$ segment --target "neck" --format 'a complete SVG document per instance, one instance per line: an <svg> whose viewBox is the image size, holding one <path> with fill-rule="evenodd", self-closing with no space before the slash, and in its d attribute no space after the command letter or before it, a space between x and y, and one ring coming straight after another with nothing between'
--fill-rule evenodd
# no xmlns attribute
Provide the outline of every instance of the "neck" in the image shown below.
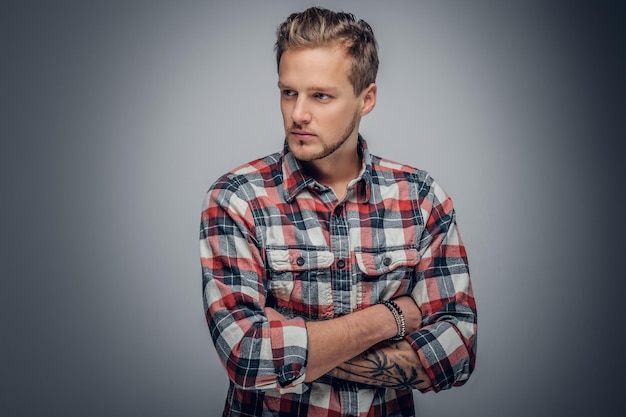
<svg viewBox="0 0 626 417"><path fill-rule="evenodd" d="M361 159L358 153L356 144L353 146L343 147L332 154L322 159L306 162L301 160L301 165L307 174L316 179L319 183L332 188L338 198L342 199L345 196L349 182L358 177L362 166Z"/></svg>

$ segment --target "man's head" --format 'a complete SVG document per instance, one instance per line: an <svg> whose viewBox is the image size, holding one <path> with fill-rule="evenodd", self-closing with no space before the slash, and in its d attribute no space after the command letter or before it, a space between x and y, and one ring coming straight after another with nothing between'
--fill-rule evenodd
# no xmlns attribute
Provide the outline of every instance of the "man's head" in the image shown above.
<svg viewBox="0 0 626 417"><path fill-rule="evenodd" d="M291 152L298 160L316 165L334 166L338 164L360 168L357 157L358 131L361 117L369 113L375 106L377 90L375 80L378 62L375 43L371 28L364 22L355 22L354 16L344 13L334 13L324 9L312 8L301 13L293 14L279 29L276 47L278 67L278 85L281 95L280 105L284 123L286 142Z"/></svg>
<svg viewBox="0 0 626 417"><path fill-rule="evenodd" d="M362 20L356 21L353 14L341 12L334 12L323 8L313 7L301 12L291 14L288 19L278 27L275 47L278 70L280 67L281 58L286 50L293 49L324 47L342 47L352 60L352 66L348 76L353 87L355 95L359 95L366 87L375 82L379 63L378 59L377 46L371 26Z"/></svg>

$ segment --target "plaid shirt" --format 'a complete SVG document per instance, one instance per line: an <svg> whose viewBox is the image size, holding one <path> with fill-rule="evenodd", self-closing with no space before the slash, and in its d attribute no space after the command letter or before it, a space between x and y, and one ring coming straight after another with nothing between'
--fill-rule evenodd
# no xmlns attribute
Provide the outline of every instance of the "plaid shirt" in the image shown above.
<svg viewBox="0 0 626 417"><path fill-rule="evenodd" d="M417 353L433 385L428 390L438 391L463 384L474 369L476 342L476 310L469 277L466 252L458 234L451 200L426 172L370 155L365 141L359 136L359 151L364 164L360 176L349 184L346 199L339 201L333 191L305 175L288 149L242 166L217 180L207 193L202 210L200 239L205 311L213 342L231 380L224 416L414 416L413 391L406 389L377 388L325 376L311 383L305 383L308 341L305 321L330 319L369 307L379 300L411 295L423 312L423 328L405 338ZM268 321L262 309L266 306L273 307L289 319L281 322Z"/></svg>

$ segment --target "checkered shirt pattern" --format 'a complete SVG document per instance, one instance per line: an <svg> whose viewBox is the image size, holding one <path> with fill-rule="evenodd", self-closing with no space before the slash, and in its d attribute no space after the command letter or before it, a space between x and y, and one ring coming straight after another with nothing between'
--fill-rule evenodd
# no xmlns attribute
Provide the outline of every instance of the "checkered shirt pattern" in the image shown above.
<svg viewBox="0 0 626 417"><path fill-rule="evenodd" d="M211 336L231 382L223 416L414 416L413 394L410 389L377 388L325 376L311 383L305 383L308 339L305 322L330 319L369 307L381 300L410 294L423 312L423 328L405 338L417 353L433 385L428 390L438 391L464 384L474 369L476 350L476 308L470 281L466 252L458 232L451 199L426 172L371 155L364 139L359 136L359 150L363 163L361 174L349 184L347 196L340 202L333 191L305 175L297 161L287 149L239 167L217 180L206 194L201 217L200 241L204 304ZM288 318L285 322L268 321L263 310L265 306L273 307Z"/></svg>

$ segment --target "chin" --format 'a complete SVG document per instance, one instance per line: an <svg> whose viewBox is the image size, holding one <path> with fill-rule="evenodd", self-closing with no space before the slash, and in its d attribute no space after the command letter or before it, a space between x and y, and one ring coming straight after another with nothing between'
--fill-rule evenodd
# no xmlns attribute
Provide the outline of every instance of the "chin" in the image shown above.
<svg viewBox="0 0 626 417"><path fill-rule="evenodd" d="M287 141L288 147L290 151L297 159L307 161L315 159L315 155L320 152L319 150L311 149L311 145L305 145L301 144L301 142L297 140L292 139Z"/></svg>
<svg viewBox="0 0 626 417"><path fill-rule="evenodd" d="M290 150L292 154L297 160L305 162L309 162L314 160L317 159L314 155L308 152L301 152Z"/></svg>

